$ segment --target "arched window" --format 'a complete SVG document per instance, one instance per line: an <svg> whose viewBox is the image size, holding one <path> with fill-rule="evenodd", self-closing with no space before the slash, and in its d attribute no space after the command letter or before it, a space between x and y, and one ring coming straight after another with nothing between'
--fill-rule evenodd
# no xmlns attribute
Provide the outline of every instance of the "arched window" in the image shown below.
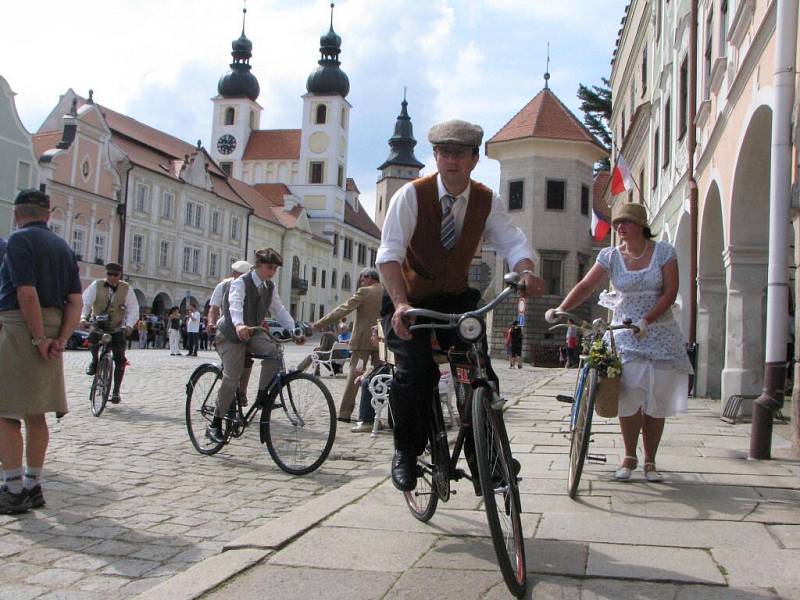
<svg viewBox="0 0 800 600"><path fill-rule="evenodd" d="M325 104L321 104L316 107L315 124L325 124L326 120L327 112L327 108Z"/></svg>
<svg viewBox="0 0 800 600"><path fill-rule="evenodd" d="M224 125L233 125L235 118L235 110L233 107L229 107L225 110L224 117Z"/></svg>
<svg viewBox="0 0 800 600"><path fill-rule="evenodd" d="M335 289L337 286L337 273L336 269L333 269L331 275L331 287Z"/></svg>
<svg viewBox="0 0 800 600"><path fill-rule="evenodd" d="M255 127L255 115L254 111L250 110L249 113L249 125L250 129L254 129Z"/></svg>
<svg viewBox="0 0 800 600"><path fill-rule="evenodd" d="M292 262L292 277L295 278L299 278L300 272L300 262L298 257L294 255Z"/></svg>
<svg viewBox="0 0 800 600"><path fill-rule="evenodd" d="M345 273L342 278L342 289L344 290L348 290L348 292L351 288L351 280L350 275L349 273Z"/></svg>

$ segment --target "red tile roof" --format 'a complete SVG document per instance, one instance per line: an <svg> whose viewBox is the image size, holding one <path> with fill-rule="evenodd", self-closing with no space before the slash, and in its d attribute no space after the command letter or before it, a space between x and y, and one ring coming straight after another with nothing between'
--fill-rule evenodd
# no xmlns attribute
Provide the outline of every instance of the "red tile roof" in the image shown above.
<svg viewBox="0 0 800 600"><path fill-rule="evenodd" d="M277 129L275 130L263 130L253 131L250 136L242 160L260 160L283 159L298 160L300 155L301 129Z"/></svg>
<svg viewBox="0 0 800 600"><path fill-rule="evenodd" d="M358 207L357 211L350 206L349 202L345 202L345 211L344 220L345 224L349 225L379 240L381 236L381 231L370 217L360 202L356 199L356 203Z"/></svg>
<svg viewBox="0 0 800 600"><path fill-rule="evenodd" d="M33 134L32 138L34 153L38 159L46 151L55 148L57 144L61 141L62 135L62 131L52 131L54 132L49 132Z"/></svg>
<svg viewBox="0 0 800 600"><path fill-rule="evenodd" d="M486 143L490 143L529 138L539 138L574 141L591 143L602 149L606 150L602 144L548 88L541 91Z"/></svg>
<svg viewBox="0 0 800 600"><path fill-rule="evenodd" d="M610 171L600 171L595 176L593 187L593 208L605 218L608 219L609 215L609 207L606 201L606 193L611 177Z"/></svg>
<svg viewBox="0 0 800 600"><path fill-rule="evenodd" d="M355 182L353 178L348 177L347 179L346 177L346 191L350 191L358 193L360 193L360 191Z"/></svg>

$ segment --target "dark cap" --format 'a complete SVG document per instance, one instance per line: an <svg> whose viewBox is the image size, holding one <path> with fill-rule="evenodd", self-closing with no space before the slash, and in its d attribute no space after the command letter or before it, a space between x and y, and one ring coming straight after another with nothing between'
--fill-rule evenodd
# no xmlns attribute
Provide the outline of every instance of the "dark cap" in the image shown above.
<svg viewBox="0 0 800 600"><path fill-rule="evenodd" d="M50 199L45 193L35 189L27 189L19 192L14 201L14 205L30 205L48 209L50 208Z"/></svg>
<svg viewBox="0 0 800 600"><path fill-rule="evenodd" d="M106 272L113 274L120 274L124 271L121 265L117 263L110 262L105 265Z"/></svg>
<svg viewBox="0 0 800 600"><path fill-rule="evenodd" d="M283 262L281 254L272 248L266 248L255 251L255 264L268 264L280 266L284 263Z"/></svg>

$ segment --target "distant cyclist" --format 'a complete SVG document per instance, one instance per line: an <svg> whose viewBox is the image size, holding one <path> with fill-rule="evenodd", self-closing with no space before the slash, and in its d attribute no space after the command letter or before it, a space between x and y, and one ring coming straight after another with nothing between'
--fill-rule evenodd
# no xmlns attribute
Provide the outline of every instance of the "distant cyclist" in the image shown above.
<svg viewBox="0 0 800 600"><path fill-rule="evenodd" d="M117 405L121 400L120 391L126 364L125 352L126 348L126 339L130 334L139 317L139 305L133 290L127 282L121 280L122 274L122 265L113 262L106 265L106 278L93 281L83 293L83 304L81 326L88 330L90 317L95 319L95 326L88 338L92 359L86 371L87 375L94 375L97 368L99 349L99 343L102 333L107 332L112 335L111 345L114 365L114 381L111 402Z"/></svg>

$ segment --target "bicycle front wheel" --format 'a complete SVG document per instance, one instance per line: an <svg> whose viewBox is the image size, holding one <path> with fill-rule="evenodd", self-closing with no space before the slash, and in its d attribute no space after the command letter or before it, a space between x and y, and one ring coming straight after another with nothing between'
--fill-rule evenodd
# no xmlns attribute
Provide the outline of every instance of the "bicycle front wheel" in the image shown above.
<svg viewBox="0 0 800 600"><path fill-rule="evenodd" d="M502 575L508 588L515 596L520 597L525 593L527 579L524 543L521 519L521 509L517 478L517 467L513 460L501 412L490 408L488 393L484 387L474 391L472 408L473 414L472 426L475 443L475 453L486 514L493 543Z"/></svg>
<svg viewBox="0 0 800 600"><path fill-rule="evenodd" d="M185 416L188 435L195 449L203 455L212 455L216 453L224 446L224 442L216 442L206 435L206 429L211 423L215 413L217 396L222 380L222 371L218 366L211 364L204 364L197 368L190 377L186 390L186 397Z"/></svg>
<svg viewBox="0 0 800 600"><path fill-rule="evenodd" d="M112 362L109 355L105 354L99 359L95 375L90 390L90 401L92 413L95 417L99 417L102 413L108 401L112 377Z"/></svg>
<svg viewBox="0 0 800 600"><path fill-rule="evenodd" d="M597 382L597 371L593 368L589 368L586 375L582 375L583 381L578 386L580 393L575 395L573 410L575 411L570 439L570 447L568 473L568 496L573 499L576 497L585 460L587 455L590 439L594 398Z"/></svg>
<svg viewBox="0 0 800 600"><path fill-rule="evenodd" d="M295 475L304 475L317 469L326 460L334 441L336 430L336 415L333 399L327 387L316 377L305 373L295 372L285 377L281 386L267 402L267 407L262 411L261 422L261 441L266 444L270 456L283 471Z"/></svg>

